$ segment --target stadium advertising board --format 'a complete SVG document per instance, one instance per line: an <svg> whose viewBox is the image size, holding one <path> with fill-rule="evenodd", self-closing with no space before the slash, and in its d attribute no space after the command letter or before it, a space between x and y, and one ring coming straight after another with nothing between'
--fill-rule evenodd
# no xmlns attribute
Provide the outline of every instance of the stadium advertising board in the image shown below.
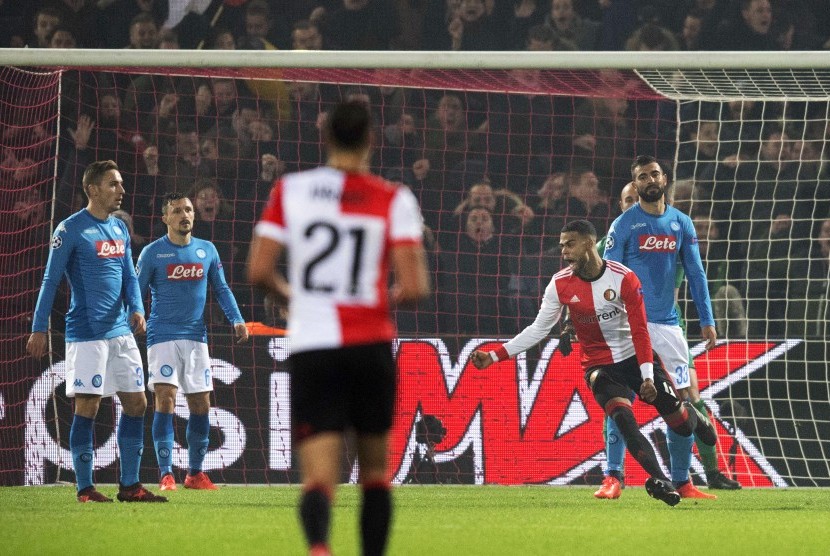
<svg viewBox="0 0 830 556"><path fill-rule="evenodd" d="M555 338L520 357L479 371L467 360L474 349L493 349L494 339L432 338L399 340L395 345L399 371L395 427L392 432L390 476L397 483L538 484L581 484L598 482L603 458L602 414L583 379L578 344L568 358L555 351ZM204 465L218 483L281 483L298 481L291 453L289 379L285 363L288 353L288 339L259 337L250 346L235 346L227 339L214 341L212 367L216 391L216 407L211 409L211 447ZM781 475L784 455L776 443L764 442L781 423L758 418L759 413L798 418L796 414L776 410L784 397L776 392L776 362L787 356L804 358L805 343L799 340L723 342L706 354L699 345L692 347L704 400L716 418L723 467L731 470L745 486L787 486L795 482ZM19 386L4 394L6 405L3 424L5 438L10 439L2 469L3 484L41 484L72 479L70 455L67 444L71 405L64 395L64 364L61 360L32 379L24 393ZM116 436L111 426L121 412L117 402L103 403L96 435L96 479L100 482L115 482L117 462ZM665 467L669 461L663 445L665 426L651 407L637 401L634 411L642 431L655 445ZM151 483L157 479L148 425L141 479ZM177 439L183 443L187 407L181 395L177 404ZM628 484L642 484L646 476L630 457L626 465ZM179 468L186 467L187 450L177 443L173 462ZM344 467L344 480L355 480L356 469ZM54 406L57 412L61 435L56 432ZM692 471L703 473L695 457ZM13 391L26 396L15 401Z"/></svg>

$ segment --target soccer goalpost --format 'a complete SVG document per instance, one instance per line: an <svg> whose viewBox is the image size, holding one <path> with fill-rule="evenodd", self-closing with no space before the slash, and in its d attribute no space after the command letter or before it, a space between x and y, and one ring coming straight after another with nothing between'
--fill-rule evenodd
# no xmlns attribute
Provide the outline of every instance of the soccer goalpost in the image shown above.
<svg viewBox="0 0 830 556"><path fill-rule="evenodd" d="M80 184L83 167L94 159L113 159L120 165L128 190L124 216L133 228L133 253L161 234L159 200L167 190L189 192L198 210L195 234L217 244L229 282L256 335L251 345L237 347L219 309L211 303L206 312L216 387L207 469L219 483L296 483L291 450L284 324L244 280L243 266L252 229L276 176L324 163L319 128L329 106L345 98L364 99L375 114L373 171L413 189L421 204L435 295L416 310L397 312L399 391L390 462L393 480L405 483L591 484L601 480L603 416L581 378L578 347L567 359L555 351L556 335L512 364L482 372L465 363L473 349L514 335L534 318L543 287L561 264L556 247L560 227L570 218L589 218L603 234L617 213L620 189L630 180L629 166L637 154L655 155L671 169L673 203L694 218L718 323L719 347L703 352L694 307L683 283L678 290L703 396L718 425L720 466L747 486L830 486L830 447L824 433L830 424L830 402L826 344L830 267L830 53L382 52L179 51L0 49L0 267L0 485L41 484L73 479L67 441L72 403L65 396L62 327L69 300L60 295L53 312L50 359L36 362L25 356L25 343L54 225L84 204ZM97 480L115 481L117 452L111 426L121 408L104 403L96 449ZM650 408L637 404L637 420L667 465L664 431ZM176 466L185 467L183 421L177 420ZM145 482L156 480L154 456L148 449L142 468ZM627 468L631 485L646 479L632 462ZM693 477L702 481L703 466L694 458ZM354 474L349 463L344 463L344 481ZM183 401L176 415L187 417Z"/></svg>

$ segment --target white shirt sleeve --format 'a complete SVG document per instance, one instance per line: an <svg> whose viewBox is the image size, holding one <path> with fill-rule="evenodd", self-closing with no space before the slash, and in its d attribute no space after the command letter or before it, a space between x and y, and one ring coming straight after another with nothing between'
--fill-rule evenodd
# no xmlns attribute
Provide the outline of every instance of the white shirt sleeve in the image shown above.
<svg viewBox="0 0 830 556"><path fill-rule="evenodd" d="M415 241L420 242L423 236L423 219L416 199L413 193L407 187L399 187L392 201L390 212L390 239L393 243L398 242Z"/></svg>
<svg viewBox="0 0 830 556"><path fill-rule="evenodd" d="M527 350L543 340L560 318L562 311L562 305L559 300L554 278L552 278L545 291L540 309L533 323L526 328L503 346L510 357Z"/></svg>

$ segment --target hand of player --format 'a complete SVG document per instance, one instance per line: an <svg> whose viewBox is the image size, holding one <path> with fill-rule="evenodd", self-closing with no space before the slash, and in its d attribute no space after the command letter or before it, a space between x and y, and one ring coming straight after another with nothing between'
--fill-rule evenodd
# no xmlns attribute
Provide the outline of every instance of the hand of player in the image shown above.
<svg viewBox="0 0 830 556"><path fill-rule="evenodd" d="M146 322L143 314L135 312L131 315L130 320L130 325L132 330L135 335L142 335L146 333Z"/></svg>
<svg viewBox="0 0 830 556"><path fill-rule="evenodd" d="M28 353L34 358L39 359L46 353L47 341L47 335L43 332L33 332L28 339L26 348Z"/></svg>
<svg viewBox="0 0 830 556"><path fill-rule="evenodd" d="M490 354L486 352L479 350L475 350L472 354L470 358L476 368L480 369L484 369L490 366L494 362Z"/></svg>
<svg viewBox="0 0 830 556"><path fill-rule="evenodd" d="M572 342L575 335L575 331L571 320L569 318L564 322L557 347L564 357L567 357L572 351Z"/></svg>
<svg viewBox="0 0 830 556"><path fill-rule="evenodd" d="M656 399L657 395L657 390L655 385L652 379L645 379L641 385L639 395L641 399L647 403L652 403Z"/></svg>
<svg viewBox="0 0 830 556"><path fill-rule="evenodd" d="M702 335L706 343L705 349L709 350L715 347L717 339L717 334L716 330L714 326L703 326L702 329Z"/></svg>
<svg viewBox="0 0 830 556"><path fill-rule="evenodd" d="M246 342L249 338L249 332L246 323L238 323L234 325L235 334L238 339L237 342L239 344Z"/></svg>

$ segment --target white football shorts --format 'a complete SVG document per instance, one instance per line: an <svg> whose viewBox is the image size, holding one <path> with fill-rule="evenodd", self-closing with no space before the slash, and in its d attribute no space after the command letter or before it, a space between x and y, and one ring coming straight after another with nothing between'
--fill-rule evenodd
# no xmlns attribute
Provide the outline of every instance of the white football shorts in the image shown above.
<svg viewBox="0 0 830 556"><path fill-rule="evenodd" d="M144 381L144 371L139 351L132 333L109 339L78 342L67 342L66 347L66 396L73 397L77 394L88 394L109 397L118 392L143 392L145 388Z"/></svg>
<svg viewBox="0 0 830 556"><path fill-rule="evenodd" d="M149 374L148 387L150 391L155 391L155 384L161 383L176 386L185 394L199 393L213 390L212 375L207 343L184 339L158 343L151 346L147 349Z"/></svg>
<svg viewBox="0 0 830 556"><path fill-rule="evenodd" d="M689 368L689 349L682 328L678 325L668 325L648 322L648 329L653 349L659 357L664 367L677 389L688 388L691 384Z"/></svg>

